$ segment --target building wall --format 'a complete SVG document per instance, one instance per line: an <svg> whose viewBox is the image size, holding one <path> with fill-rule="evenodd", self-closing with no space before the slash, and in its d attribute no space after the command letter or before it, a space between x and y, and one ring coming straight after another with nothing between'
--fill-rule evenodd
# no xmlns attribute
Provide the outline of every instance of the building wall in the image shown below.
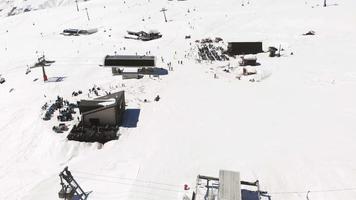
<svg viewBox="0 0 356 200"><path fill-rule="evenodd" d="M110 125L116 125L117 123L116 114L116 110L114 106L113 108L111 108L88 114L83 115L83 121L85 125L90 125L90 119L92 118L96 118L100 120L100 124L103 125L109 124Z"/></svg>
<svg viewBox="0 0 356 200"><path fill-rule="evenodd" d="M123 120L123 116L125 111L125 105L126 107L125 101L125 97L123 93L123 98L122 98L120 103L118 104L117 109L116 115L117 123L121 125Z"/></svg>

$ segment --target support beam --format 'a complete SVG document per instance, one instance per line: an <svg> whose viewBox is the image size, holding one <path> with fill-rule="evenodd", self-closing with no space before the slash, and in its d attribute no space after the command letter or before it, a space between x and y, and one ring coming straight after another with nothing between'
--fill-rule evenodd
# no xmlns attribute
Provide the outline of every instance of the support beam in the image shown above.
<svg viewBox="0 0 356 200"><path fill-rule="evenodd" d="M202 175L198 175L198 179L209 180L219 181L219 178L207 176ZM241 182L242 185L255 186L257 187L258 185L258 180L254 182L242 181Z"/></svg>
<svg viewBox="0 0 356 200"><path fill-rule="evenodd" d="M45 83L48 79L46 74L45 71L44 65L42 65L43 79Z"/></svg>
<svg viewBox="0 0 356 200"><path fill-rule="evenodd" d="M198 179L211 180L219 181L219 178L207 176L202 175L198 175Z"/></svg>

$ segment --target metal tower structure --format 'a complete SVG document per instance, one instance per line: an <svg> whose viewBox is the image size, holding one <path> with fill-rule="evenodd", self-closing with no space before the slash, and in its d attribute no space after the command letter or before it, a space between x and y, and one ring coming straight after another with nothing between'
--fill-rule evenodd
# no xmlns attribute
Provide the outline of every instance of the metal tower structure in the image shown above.
<svg viewBox="0 0 356 200"><path fill-rule="evenodd" d="M59 194L59 198L61 198L67 200L85 200L87 199L90 192L84 192L82 188L80 187L78 183L74 178L71 173L68 169L68 167L65 167L63 171L59 174L61 183L60 183L62 187L58 194Z"/></svg>

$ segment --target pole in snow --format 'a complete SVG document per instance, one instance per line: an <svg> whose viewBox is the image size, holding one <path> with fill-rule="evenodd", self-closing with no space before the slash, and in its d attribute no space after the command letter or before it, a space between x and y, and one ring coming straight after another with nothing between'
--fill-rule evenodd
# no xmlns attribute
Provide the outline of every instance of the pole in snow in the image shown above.
<svg viewBox="0 0 356 200"><path fill-rule="evenodd" d="M48 79L47 76L45 72L44 65L42 65L43 79L45 83Z"/></svg>
<svg viewBox="0 0 356 200"><path fill-rule="evenodd" d="M324 7L328 6L326 4L326 0L324 0Z"/></svg>
<svg viewBox="0 0 356 200"><path fill-rule="evenodd" d="M164 13L168 10L164 8L162 8L161 12L163 12L164 16L165 22L168 22L166 17L166 13Z"/></svg>
<svg viewBox="0 0 356 200"><path fill-rule="evenodd" d="M88 21L90 21L89 12L88 14L88 10L89 9L85 8L87 16Z"/></svg>
<svg viewBox="0 0 356 200"><path fill-rule="evenodd" d="M75 0L76 4L77 11L79 12L78 0Z"/></svg>

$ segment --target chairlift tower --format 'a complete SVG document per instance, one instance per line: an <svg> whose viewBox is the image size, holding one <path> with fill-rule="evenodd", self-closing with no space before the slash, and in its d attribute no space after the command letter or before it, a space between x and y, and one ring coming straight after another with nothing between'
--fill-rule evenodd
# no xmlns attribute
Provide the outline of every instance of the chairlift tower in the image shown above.
<svg viewBox="0 0 356 200"><path fill-rule="evenodd" d="M51 64L55 62L56 61L50 61L45 59L45 55L42 55L42 56L38 58L36 63L32 66L27 69L28 72L30 70L28 69L37 68L41 67L42 68L43 78L43 79L45 83L48 79L46 74L45 69L46 66L50 66Z"/></svg>
<svg viewBox="0 0 356 200"><path fill-rule="evenodd" d="M43 79L45 83L48 79L46 74L45 71L44 65L42 65Z"/></svg>
<svg viewBox="0 0 356 200"><path fill-rule="evenodd" d="M165 8L163 8L159 11L163 12L164 18L166 23L167 22L168 22L166 17L166 13L167 9Z"/></svg>
<svg viewBox="0 0 356 200"><path fill-rule="evenodd" d="M61 183L60 183L62 187L58 194L60 199L61 198L67 200L85 200L87 199L90 192L85 193L81 187L80 187L78 183L74 178L71 173L68 169L68 167L65 167L63 171L59 174Z"/></svg>
<svg viewBox="0 0 356 200"><path fill-rule="evenodd" d="M38 58L38 62L42 68L43 77L43 81L46 82L48 80L45 70L44 66L45 68L45 56L43 55L42 57Z"/></svg>

